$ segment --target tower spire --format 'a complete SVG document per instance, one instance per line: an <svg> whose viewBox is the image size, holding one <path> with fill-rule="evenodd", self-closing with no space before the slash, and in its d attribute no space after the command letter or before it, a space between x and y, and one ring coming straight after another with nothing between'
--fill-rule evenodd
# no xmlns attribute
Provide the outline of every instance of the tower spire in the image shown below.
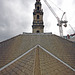
<svg viewBox="0 0 75 75"><path fill-rule="evenodd" d="M44 26L43 23L43 10L41 8L41 4L40 0L36 0L35 7L33 14L33 23L32 27L33 33L43 33Z"/></svg>

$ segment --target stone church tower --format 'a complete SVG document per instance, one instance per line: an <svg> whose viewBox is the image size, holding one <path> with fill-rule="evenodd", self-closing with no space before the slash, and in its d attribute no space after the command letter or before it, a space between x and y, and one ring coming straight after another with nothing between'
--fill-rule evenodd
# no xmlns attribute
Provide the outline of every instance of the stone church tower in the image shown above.
<svg viewBox="0 0 75 75"><path fill-rule="evenodd" d="M43 31L44 28L43 21L43 10L41 8L41 4L40 0L36 0L35 7L33 14L33 19L32 32L35 33L43 33L44 29Z"/></svg>

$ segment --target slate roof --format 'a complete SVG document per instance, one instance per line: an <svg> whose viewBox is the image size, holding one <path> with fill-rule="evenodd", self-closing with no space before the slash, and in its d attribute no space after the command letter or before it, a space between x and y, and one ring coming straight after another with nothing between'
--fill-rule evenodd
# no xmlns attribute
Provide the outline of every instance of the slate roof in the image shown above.
<svg viewBox="0 0 75 75"><path fill-rule="evenodd" d="M0 43L0 75L39 75L37 74L42 75L64 75L62 74L69 75L75 75L75 43L72 42L64 39L64 38L59 37L53 34L46 34L42 33L44 34L22 34L7 40Z"/></svg>

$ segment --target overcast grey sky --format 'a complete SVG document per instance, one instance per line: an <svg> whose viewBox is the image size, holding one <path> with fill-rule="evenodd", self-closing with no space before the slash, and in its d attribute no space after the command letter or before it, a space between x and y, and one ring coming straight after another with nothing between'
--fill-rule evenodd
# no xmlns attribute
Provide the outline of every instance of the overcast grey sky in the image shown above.
<svg viewBox="0 0 75 75"><path fill-rule="evenodd" d="M0 0L0 41L2 41L15 36L20 34L24 32L28 32L31 33L32 31L33 14L33 10L35 7L34 5L36 0ZM57 13L58 16L61 17L63 12L62 12L55 7L51 2L51 1L57 5L59 7L64 11L66 12L67 21L68 19L69 23L67 24L71 24L72 27L75 28L75 0L53 0L49 1L51 0L48 0L51 5L56 13ZM46 5L43 1L44 0L41 0L42 6L42 8L44 12L44 26L45 24L44 32L52 32L54 34L59 35L59 27L57 25L57 21L53 14L52 14ZM69 34L73 33L73 32L69 26L66 28L63 27L64 36L65 35Z"/></svg>

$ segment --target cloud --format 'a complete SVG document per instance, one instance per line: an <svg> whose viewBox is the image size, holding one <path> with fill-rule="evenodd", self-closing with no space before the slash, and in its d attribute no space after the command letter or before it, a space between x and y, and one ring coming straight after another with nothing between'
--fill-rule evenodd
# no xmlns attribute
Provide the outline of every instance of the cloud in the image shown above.
<svg viewBox="0 0 75 75"><path fill-rule="evenodd" d="M33 16L33 10L35 7L35 1L37 0L0 0L0 41L2 41L14 36L22 33L23 32L32 32L32 28ZM45 27L44 31L47 32L53 32L53 34L55 34L59 35L59 27L57 27L57 21L53 14L52 13L43 1L44 0L41 0L42 4L42 6L44 13L44 23ZM75 27L75 15L74 17L75 11L75 0L52 0L52 2L56 4L56 5L62 9L67 12L68 19L69 23L73 26L71 27ZM56 12L59 17L61 17L62 13L60 13L56 6L55 6L49 1L52 6L53 10ZM66 32L64 31L65 34L68 34L68 32L70 33L68 30L71 28L67 28Z"/></svg>
<svg viewBox="0 0 75 75"><path fill-rule="evenodd" d="M11 37L21 33L24 31L27 31L27 33L29 29L32 29L30 27L32 24L31 20L32 18L31 14L32 15L31 9L33 12L33 8L31 4L29 4L34 2L31 0L0 0L0 41L4 40Z"/></svg>

